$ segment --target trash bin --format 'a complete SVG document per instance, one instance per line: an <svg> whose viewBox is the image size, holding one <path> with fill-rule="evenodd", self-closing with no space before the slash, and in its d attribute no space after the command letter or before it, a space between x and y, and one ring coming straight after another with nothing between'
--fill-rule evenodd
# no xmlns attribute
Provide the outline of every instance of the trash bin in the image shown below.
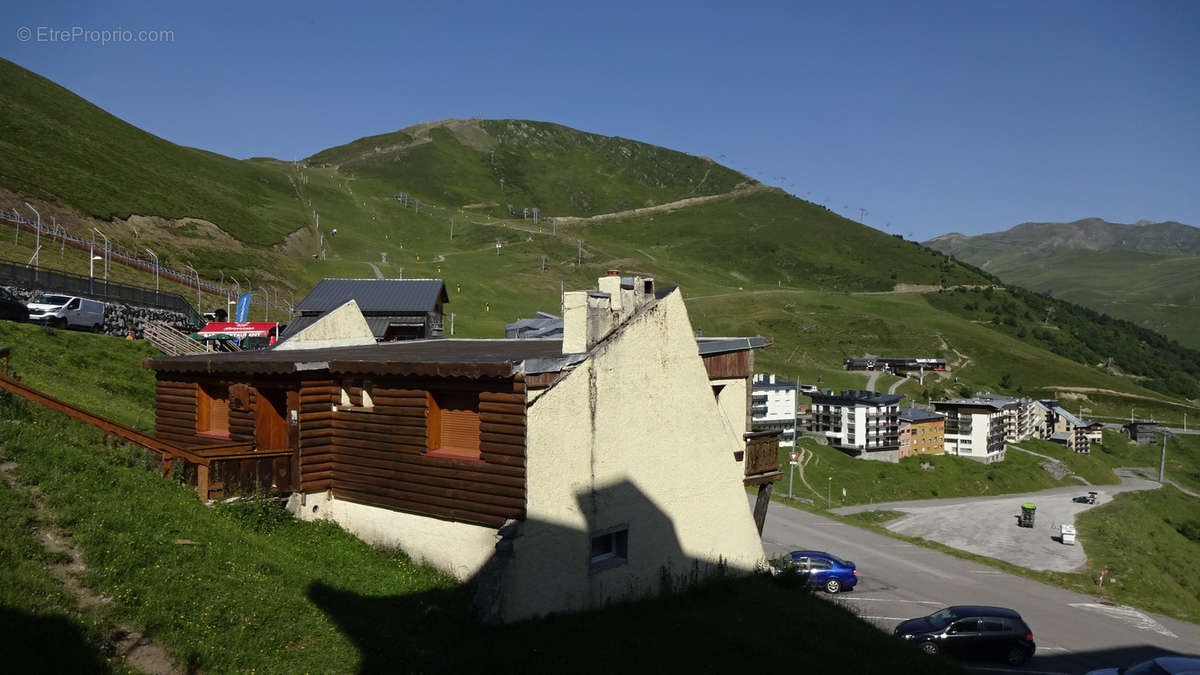
<svg viewBox="0 0 1200 675"><path fill-rule="evenodd" d="M1021 515L1019 521L1019 526L1032 528L1034 525L1036 506L1031 503L1026 503L1021 506Z"/></svg>

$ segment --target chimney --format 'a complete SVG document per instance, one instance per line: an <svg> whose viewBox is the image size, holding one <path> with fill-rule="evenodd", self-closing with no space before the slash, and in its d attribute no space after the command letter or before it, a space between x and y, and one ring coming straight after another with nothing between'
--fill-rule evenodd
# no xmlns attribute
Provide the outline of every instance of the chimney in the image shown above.
<svg viewBox="0 0 1200 675"><path fill-rule="evenodd" d="M598 291L573 291L563 293L563 315L564 335L562 349L564 354L586 352L631 316L643 305L654 299L653 278L634 277L629 284L623 284L618 270L609 270L607 275L598 279Z"/></svg>

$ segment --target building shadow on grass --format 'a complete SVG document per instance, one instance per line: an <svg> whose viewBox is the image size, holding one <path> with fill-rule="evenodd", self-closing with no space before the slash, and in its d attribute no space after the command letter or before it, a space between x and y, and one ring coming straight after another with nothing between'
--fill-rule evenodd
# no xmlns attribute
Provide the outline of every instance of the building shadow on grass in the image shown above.
<svg viewBox="0 0 1200 675"><path fill-rule="evenodd" d="M0 607L0 645L3 649L1 670L11 673L107 673L111 670L93 644L89 642L84 629L78 624L63 616L43 616L8 607Z"/></svg>

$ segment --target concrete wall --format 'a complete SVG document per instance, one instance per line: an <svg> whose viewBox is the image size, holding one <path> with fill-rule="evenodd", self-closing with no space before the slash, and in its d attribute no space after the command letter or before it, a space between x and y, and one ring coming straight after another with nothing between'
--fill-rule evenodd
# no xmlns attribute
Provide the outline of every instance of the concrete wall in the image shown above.
<svg viewBox="0 0 1200 675"><path fill-rule="evenodd" d="M476 574L493 553L496 542L496 530L490 527L453 522L371 506L334 498L328 490L303 496L293 495L287 507L296 517L306 520L330 519L370 544L385 548L399 548L416 561L430 564L464 581Z"/></svg>
<svg viewBox="0 0 1200 675"><path fill-rule="evenodd" d="M534 402L528 411L527 518L513 542L513 556L503 576L501 619L508 621L560 611L597 607L616 600L647 595L714 573L721 562L734 574L755 570L765 557L742 482L744 468L733 456L742 446L729 420L735 399L741 402L740 416L745 417L745 391L731 391L728 404L717 404L680 294L677 290L638 314L595 348L592 356ZM591 565L590 535L613 528L627 528L628 546L624 563L597 572Z"/></svg>

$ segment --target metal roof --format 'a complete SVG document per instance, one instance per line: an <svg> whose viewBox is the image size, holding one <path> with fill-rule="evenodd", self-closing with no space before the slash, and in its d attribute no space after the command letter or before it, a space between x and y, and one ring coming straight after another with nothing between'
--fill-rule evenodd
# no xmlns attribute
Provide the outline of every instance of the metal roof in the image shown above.
<svg viewBox="0 0 1200 675"><path fill-rule="evenodd" d="M943 420L947 417L942 414L914 408L899 408L899 418L902 420L908 420L914 422L923 422L930 421Z"/></svg>
<svg viewBox="0 0 1200 675"><path fill-rule="evenodd" d="M400 374L464 377L507 377L525 370L522 366L526 360L534 361L542 368L564 367L580 358L561 355L561 340L441 339L432 339L341 347L299 350L274 350L210 353L186 356L151 358L143 362L144 367L161 372L264 373L287 374L304 371L325 370L333 373Z"/></svg>
<svg viewBox="0 0 1200 675"><path fill-rule="evenodd" d="M331 311L353 298L364 314L375 313L424 312L434 309L439 298L443 303L449 302L443 279L350 279L326 278L317 284L296 306L297 311L303 313L315 313Z"/></svg>
<svg viewBox="0 0 1200 675"><path fill-rule="evenodd" d="M771 345L771 341L767 338L757 336L753 337L703 337L697 338L700 355L704 356L729 352L763 348Z"/></svg>

